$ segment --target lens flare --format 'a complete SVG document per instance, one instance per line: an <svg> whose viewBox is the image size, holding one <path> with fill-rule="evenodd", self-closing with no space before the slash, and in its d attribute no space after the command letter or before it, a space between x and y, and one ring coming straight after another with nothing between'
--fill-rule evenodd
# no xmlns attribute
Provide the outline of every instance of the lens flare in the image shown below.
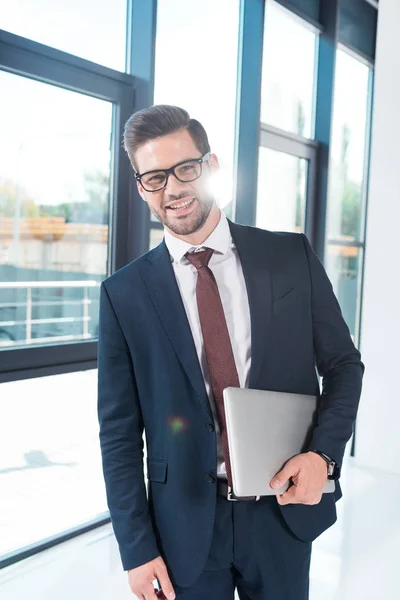
<svg viewBox="0 0 400 600"><path fill-rule="evenodd" d="M187 429L188 429L188 425L187 420L179 416L168 417L168 423L170 431L175 435Z"/></svg>

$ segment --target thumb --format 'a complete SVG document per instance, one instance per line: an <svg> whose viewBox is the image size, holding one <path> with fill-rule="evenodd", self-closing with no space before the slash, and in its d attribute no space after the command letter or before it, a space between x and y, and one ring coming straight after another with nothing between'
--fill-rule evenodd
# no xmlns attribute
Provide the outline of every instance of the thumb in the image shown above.
<svg viewBox="0 0 400 600"><path fill-rule="evenodd" d="M297 503L298 501L296 496L297 488L294 484L282 495L278 495L276 496L278 504L283 505L291 503Z"/></svg>
<svg viewBox="0 0 400 600"><path fill-rule="evenodd" d="M270 483L271 487L276 488L282 487L296 472L292 463L289 461L280 472L277 473Z"/></svg>
<svg viewBox="0 0 400 600"><path fill-rule="evenodd" d="M156 576L158 580L164 595L168 600L175 600L176 596L166 568L167 567L161 568L156 570Z"/></svg>

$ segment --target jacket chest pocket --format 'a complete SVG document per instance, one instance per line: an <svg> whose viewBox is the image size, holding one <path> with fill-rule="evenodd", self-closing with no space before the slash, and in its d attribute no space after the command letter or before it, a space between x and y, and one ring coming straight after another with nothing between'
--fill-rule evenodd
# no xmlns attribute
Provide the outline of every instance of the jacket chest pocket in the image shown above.
<svg viewBox="0 0 400 600"><path fill-rule="evenodd" d="M273 309L274 315L281 311L286 309L290 309L290 307L294 307L298 299L298 293L296 289L297 288L293 288L282 296L273 301Z"/></svg>

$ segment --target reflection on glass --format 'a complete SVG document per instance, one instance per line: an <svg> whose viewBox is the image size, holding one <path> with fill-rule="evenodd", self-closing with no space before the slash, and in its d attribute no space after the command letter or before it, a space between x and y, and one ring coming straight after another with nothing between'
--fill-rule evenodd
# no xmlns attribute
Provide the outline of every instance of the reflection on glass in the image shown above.
<svg viewBox="0 0 400 600"><path fill-rule="evenodd" d="M177 105L188 111L191 117L200 121L208 134L211 150L220 160L221 172L214 188L220 205L229 216L232 212L233 170L238 45L239 0L203 0L199 2L190 2L190 10L187 0L157 0L157 25L154 102Z"/></svg>
<svg viewBox="0 0 400 600"><path fill-rule="evenodd" d="M362 241L363 194L368 98L369 68L339 48L337 52L336 65L334 104L332 132L327 221L327 238L333 240Z"/></svg>
<svg viewBox="0 0 400 600"><path fill-rule="evenodd" d="M0 449L1 464L0 481L0 514L4 516L0 521L0 559L6 554L19 550L65 532L100 517L107 517L108 513L98 440L98 428L96 416L97 384L97 369L73 373L2 383L1 388ZM50 594L55 598L60 595Z"/></svg>
<svg viewBox="0 0 400 600"><path fill-rule="evenodd" d="M355 246L337 245L338 244L328 244L325 259L326 269L333 286L335 294L338 299L345 320L350 330L351 334L355 340L358 334L357 330L360 293L359 295L363 249Z"/></svg>
<svg viewBox="0 0 400 600"><path fill-rule="evenodd" d="M260 147L259 154L256 223L256 227L272 230L283 231L304 232L305 226L307 175L307 160L264 147Z"/></svg>
<svg viewBox="0 0 400 600"><path fill-rule="evenodd" d="M272 0L266 2L265 19L262 73L261 106L261 122L307 137L314 137L314 82L317 36L301 20Z"/></svg>
<svg viewBox="0 0 400 600"><path fill-rule="evenodd" d="M127 0L108 0L101 2L93 0L26 0L0 0L1 28L7 31L29 39L58 49L120 71L125 71L126 24Z"/></svg>
<svg viewBox="0 0 400 600"><path fill-rule="evenodd" d="M0 87L3 91L0 118L1 137L0 142L0 350L16 346L77 341L97 337L99 282L107 275L107 252L110 188L110 139L113 107L110 103L0 71Z"/></svg>

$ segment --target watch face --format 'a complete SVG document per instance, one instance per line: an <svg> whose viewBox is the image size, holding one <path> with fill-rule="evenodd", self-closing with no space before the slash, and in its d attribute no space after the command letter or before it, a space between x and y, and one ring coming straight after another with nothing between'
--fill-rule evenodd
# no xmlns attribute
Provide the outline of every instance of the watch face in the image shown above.
<svg viewBox="0 0 400 600"><path fill-rule="evenodd" d="M331 466L329 468L329 477L333 478L332 479L336 478L337 475L339 475L339 469L335 462L333 462Z"/></svg>

